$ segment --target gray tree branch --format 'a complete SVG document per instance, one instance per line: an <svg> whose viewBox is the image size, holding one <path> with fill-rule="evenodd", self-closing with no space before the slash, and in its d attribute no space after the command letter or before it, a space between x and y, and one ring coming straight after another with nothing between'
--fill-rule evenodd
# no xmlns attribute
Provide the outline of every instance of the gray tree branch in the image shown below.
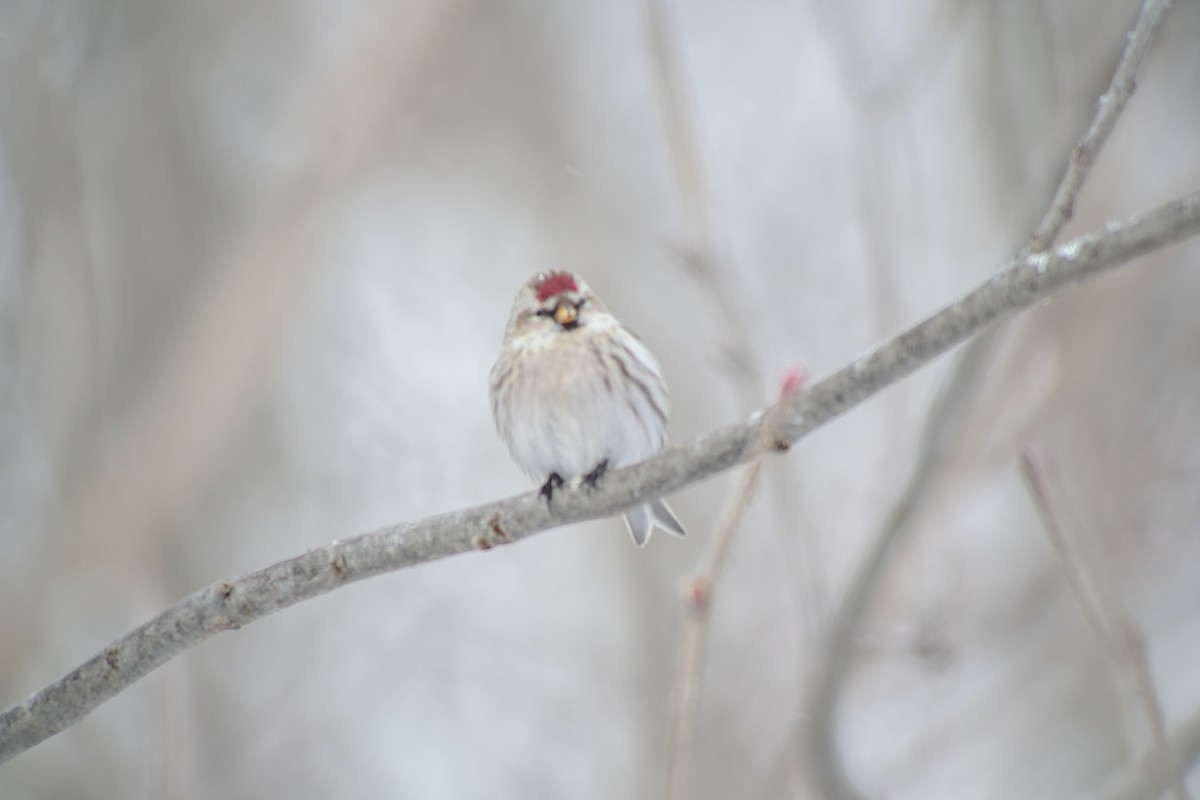
<svg viewBox="0 0 1200 800"><path fill-rule="evenodd" d="M749 464L742 473L725 512L714 528L697 572L686 582L684 591L685 623L677 660L676 694L666 768L665 797L671 800L687 797L691 756L696 730L697 710L703 686L715 591L732 543L752 503L760 481L765 456L784 448L778 433L778 424L787 406L780 403L771 407L767 424L762 427ZM784 395L799 391L805 378L801 371L794 369L783 385Z"/></svg>
<svg viewBox="0 0 1200 800"><path fill-rule="evenodd" d="M1141 215L1111 224L1050 251L1014 257L997 269L989 280L885 344L876 347L817 384L742 422L674 447L642 463L609 473L596 491L573 486L560 490L549 508L535 492L380 529L318 548L296 557L199 590L114 642L66 675L0 714L0 763L63 730L182 651L221 631L236 629L272 613L361 579L474 550L484 550L573 522L608 517L652 497L668 494L754 458L759 431L767 419L779 419L778 446L786 446L848 411L960 343L1065 288L1093 278L1145 254L1200 234L1200 191Z"/></svg>

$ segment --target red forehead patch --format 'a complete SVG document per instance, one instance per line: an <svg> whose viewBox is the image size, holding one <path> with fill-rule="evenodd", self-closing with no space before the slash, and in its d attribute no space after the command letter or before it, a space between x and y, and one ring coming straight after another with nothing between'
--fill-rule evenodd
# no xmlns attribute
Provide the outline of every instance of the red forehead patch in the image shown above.
<svg viewBox="0 0 1200 800"><path fill-rule="evenodd" d="M549 298L568 291L577 292L578 287L572 275L564 272L555 272L547 275L536 285L537 301L542 302Z"/></svg>

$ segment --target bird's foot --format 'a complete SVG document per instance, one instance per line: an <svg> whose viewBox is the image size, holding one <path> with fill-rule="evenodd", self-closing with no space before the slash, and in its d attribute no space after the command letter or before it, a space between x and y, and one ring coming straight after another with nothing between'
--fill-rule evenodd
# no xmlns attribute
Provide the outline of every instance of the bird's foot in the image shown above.
<svg viewBox="0 0 1200 800"><path fill-rule="evenodd" d="M600 462L592 471L583 477L583 485L591 489L595 489L598 481L607 471L609 464L608 458Z"/></svg>
<svg viewBox="0 0 1200 800"><path fill-rule="evenodd" d="M545 482L541 487L539 491L539 495L545 498L548 505L550 504L554 490L564 485L564 479L557 473L551 473Z"/></svg>

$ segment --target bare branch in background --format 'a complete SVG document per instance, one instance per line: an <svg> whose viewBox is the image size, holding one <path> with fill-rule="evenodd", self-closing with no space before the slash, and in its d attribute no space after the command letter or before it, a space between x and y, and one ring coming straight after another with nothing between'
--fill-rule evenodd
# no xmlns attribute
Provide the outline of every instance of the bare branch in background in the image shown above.
<svg viewBox="0 0 1200 800"><path fill-rule="evenodd" d="M899 57L889 61L885 69L870 70L871 54L861 43L850 13L853 4L826 1L814 4L816 16L829 40L836 44L829 49L848 98L864 122L854 127L855 196L861 240L866 255L873 315L880 336L896 329L902 321L896 319L896 298L900 295L895 261L899 230L906 223L897 215L905 210L889 200L898 197L911 197L912 189L895 190L897 163L915 161L918 157L910 135L896 133L912 123L902 110L908 108L917 90L929 87L937 73L952 54L954 40L961 29L968 3L961 0L942 0L922 24L920 37ZM888 147L904 147L907 151L903 156Z"/></svg>
<svg viewBox="0 0 1200 800"><path fill-rule="evenodd" d="M954 38L960 30L966 11L972 6L964 0L944 0L930 13L918 39L885 70L873 75L863 66L871 62L869 50L861 46L848 12L851 6L834 0L826 0L813 6L824 31L836 45L832 49L835 64L842 76L842 80L851 88L854 102L865 112L879 111L885 113L907 105L916 87L926 86L946 61L949 49L940 42L947 37Z"/></svg>
<svg viewBox="0 0 1200 800"><path fill-rule="evenodd" d="M697 572L688 580L684 590L685 631L681 641L677 663L676 694L666 774L666 797L670 799L688 797L687 786L690 758L694 742L696 710L703 687L704 672L715 591L731 545L757 489L765 456L789 447L779 439L780 415L785 406L779 403L770 409L755 448L755 454L742 474L723 517L717 526ZM802 388L805 378L802 372L796 371L785 378L782 395L786 397Z"/></svg>
<svg viewBox="0 0 1200 800"><path fill-rule="evenodd" d="M1088 797L1100 800L1155 800L1167 791L1175 780L1177 765L1191 765L1200 760L1200 713L1193 713L1168 739L1166 750L1155 746L1129 763L1109 780L1103 790ZM1174 758L1168 763L1168 753Z"/></svg>
<svg viewBox="0 0 1200 800"><path fill-rule="evenodd" d="M181 501L183 487L202 485L195 477L212 468L214 444L225 440L228 429L264 374L263 366L314 278L307 253L327 209L341 197L380 153L389 121L411 94L447 36L453 32L458 5L447 3L391 10L381 17L353 58L300 103L294 128L307 132L304 152L311 154L313 167L296 175L258 217L241 229L214 269L216 279L177 330L169 356L163 359L121 444L127 450L122 471L107 469L107 454L88 465L68 501L68 525L119 536L137 549ZM397 46L397 29L412 39L412 46Z"/></svg>
<svg viewBox="0 0 1200 800"><path fill-rule="evenodd" d="M645 0L660 100L679 193L690 238L684 256L692 272L720 316L727 335L720 345L724 348L722 363L729 365L743 410L758 404L767 378L739 308L738 292L728 279L729 263L721 254L712 214L712 203L704 173L701 140L688 94L684 68L675 44L677 38L666 0ZM807 526L797 525L803 575L800 585L800 605L804 628L803 652L813 653L827 603L827 589L822 568L824 560L816 533ZM791 488L797 484L787 468L775 476L775 490L769 493L776 520L802 520L798 499Z"/></svg>
<svg viewBox="0 0 1200 800"><path fill-rule="evenodd" d="M737 378L737 387L743 403L748 409L760 402L764 372L754 353L742 314L738 313L735 293L727 284L712 219L712 204L705 181L700 139L687 92L687 85L674 42L673 27L664 0L647 0L646 5L660 101L680 199L683 205L687 239L683 256L720 315L729 334L724 355Z"/></svg>
<svg viewBox="0 0 1200 800"><path fill-rule="evenodd" d="M1054 251L1012 258L982 285L808 389L740 423L667 450L652 459L610 473L595 492L574 486L555 494L554 506L548 508L536 492L376 530L202 589L117 640L70 673L0 714L0 760L7 760L69 726L179 653L221 631L239 628L262 617L354 581L454 555L507 543L568 523L611 516L648 499L670 493L752 459L764 425L778 413L780 441L789 445L858 405L960 343L1065 288L1096 277L1135 258L1200 234L1200 191L1123 222L1113 222Z"/></svg>
<svg viewBox="0 0 1200 800"><path fill-rule="evenodd" d="M1062 566L1068 582L1096 637L1113 659L1118 673L1129 680L1149 725L1153 747L1158 754L1157 761L1168 773L1176 800L1190 800L1185 784L1183 767L1170 747L1161 700L1152 675L1143 634L1116 596L1101 565L1087 556L1088 549L1077 545L1082 537L1082 526L1076 515L1070 512L1061 480L1051 458L1034 445L1027 445L1021 453L1021 470L1043 523L1044 529Z"/></svg>
<svg viewBox="0 0 1200 800"><path fill-rule="evenodd" d="M957 437L956 427L970 407L971 392L986 361L990 337L983 337L972 342L929 412L917 463L865 559L854 576L830 632L825 661L806 695L810 712L807 743L817 784L826 797L847 800L861 797L845 770L835 732L838 705L848 676L859 629L893 554L931 483L949 443ZM1018 257L1034 255L1051 246L1068 220L1079 190L1116 121L1132 94L1136 70L1170 0L1146 0L1141 8L1116 71L1089 128L1069 158L1069 166L1043 219ZM1085 149L1086 159L1077 157Z"/></svg>
<svg viewBox="0 0 1200 800"><path fill-rule="evenodd" d="M991 331L972 341L960 358L952 374L943 386L928 413L917 459L909 478L889 512L868 553L859 567L834 619L828 640L824 666L804 696L809 723L809 745L815 774L823 791L830 797L855 798L857 793L844 769L833 729L841 694L850 671L859 630L896 548L937 478L971 408L995 333Z"/></svg>

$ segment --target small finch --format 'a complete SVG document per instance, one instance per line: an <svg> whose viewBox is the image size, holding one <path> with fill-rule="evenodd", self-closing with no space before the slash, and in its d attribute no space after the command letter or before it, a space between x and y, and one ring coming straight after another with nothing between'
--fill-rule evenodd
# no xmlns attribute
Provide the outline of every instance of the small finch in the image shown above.
<svg viewBox="0 0 1200 800"><path fill-rule="evenodd" d="M517 294L504 335L502 349L490 375L490 397L496 428L515 462L535 480L542 481L541 494L550 502L554 490L570 478L579 477L592 487L605 471L638 462L661 450L666 440L668 421L667 390L658 363L640 339L616 319L576 274L549 271L532 277ZM662 499L625 511L624 519L637 546L645 546L654 525L681 537L685 529Z"/></svg>

